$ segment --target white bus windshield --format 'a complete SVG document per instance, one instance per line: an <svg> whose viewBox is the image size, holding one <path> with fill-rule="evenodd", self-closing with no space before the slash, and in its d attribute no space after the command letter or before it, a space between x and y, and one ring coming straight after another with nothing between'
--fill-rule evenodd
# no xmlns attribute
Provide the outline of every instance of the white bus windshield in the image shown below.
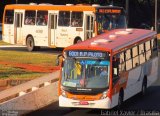
<svg viewBox="0 0 160 116"><path fill-rule="evenodd" d="M108 31L113 29L122 28L126 28L126 19L125 15L121 14L107 14L97 13L97 17L95 18L97 18L98 28L98 34L100 34L106 31L106 30Z"/></svg>
<svg viewBox="0 0 160 116"><path fill-rule="evenodd" d="M85 89L83 88L89 89L87 88L93 89L108 88L109 84L109 72L110 62L107 60L103 59L94 59L80 58L74 59L76 58L69 58L69 57L65 59L64 64L63 70L62 73L62 82L61 80L63 87L81 88Z"/></svg>

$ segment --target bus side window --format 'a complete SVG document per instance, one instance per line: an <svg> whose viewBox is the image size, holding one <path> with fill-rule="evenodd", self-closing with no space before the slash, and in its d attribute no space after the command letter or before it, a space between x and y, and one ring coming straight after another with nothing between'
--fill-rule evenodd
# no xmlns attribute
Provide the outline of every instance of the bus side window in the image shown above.
<svg viewBox="0 0 160 116"><path fill-rule="evenodd" d="M37 15L36 24L39 25L43 26L47 25L48 21L48 11L37 11Z"/></svg>
<svg viewBox="0 0 160 116"><path fill-rule="evenodd" d="M132 48L133 61L133 68L139 65L139 59L138 50L138 46L136 46Z"/></svg>
<svg viewBox="0 0 160 116"><path fill-rule="evenodd" d="M128 49L125 54L126 56L126 60L125 58L126 61L127 66L126 64L126 70L128 70L132 69L132 58L131 49Z"/></svg>
<svg viewBox="0 0 160 116"><path fill-rule="evenodd" d="M4 23L7 24L13 24L14 16L14 10L6 10L5 14L5 18Z"/></svg>
<svg viewBox="0 0 160 116"><path fill-rule="evenodd" d="M149 60L151 57L151 45L150 41L146 41L148 42L145 42L145 46L146 54L146 60Z"/></svg>
<svg viewBox="0 0 160 116"><path fill-rule="evenodd" d="M145 61L145 54L144 47L144 43L143 43L139 45L139 59L140 57L139 61L140 59L140 64L144 63Z"/></svg>
<svg viewBox="0 0 160 116"><path fill-rule="evenodd" d="M59 11L58 25L59 26L69 26L70 24L70 12L68 11Z"/></svg>
<svg viewBox="0 0 160 116"><path fill-rule="evenodd" d="M24 24L27 25L35 25L35 19L36 11L32 10L28 10L30 11L25 11L25 17Z"/></svg>
<svg viewBox="0 0 160 116"><path fill-rule="evenodd" d="M74 27L82 27L83 21L83 12L72 12L71 22L71 26Z"/></svg>
<svg viewBox="0 0 160 116"><path fill-rule="evenodd" d="M112 59L113 63L113 71L112 69L113 73L113 84L115 84L119 78L119 70L120 58L120 54L116 54L118 55L113 56L113 61Z"/></svg>
<svg viewBox="0 0 160 116"><path fill-rule="evenodd" d="M125 59L124 52L120 53L120 61L119 68L119 72L125 71Z"/></svg>

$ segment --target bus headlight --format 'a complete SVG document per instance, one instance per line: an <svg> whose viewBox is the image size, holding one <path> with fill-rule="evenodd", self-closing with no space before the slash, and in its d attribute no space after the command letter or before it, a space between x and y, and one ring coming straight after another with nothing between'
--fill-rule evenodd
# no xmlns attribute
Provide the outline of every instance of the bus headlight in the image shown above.
<svg viewBox="0 0 160 116"><path fill-rule="evenodd" d="M101 99L103 99L107 98L107 91L104 91L101 97Z"/></svg>

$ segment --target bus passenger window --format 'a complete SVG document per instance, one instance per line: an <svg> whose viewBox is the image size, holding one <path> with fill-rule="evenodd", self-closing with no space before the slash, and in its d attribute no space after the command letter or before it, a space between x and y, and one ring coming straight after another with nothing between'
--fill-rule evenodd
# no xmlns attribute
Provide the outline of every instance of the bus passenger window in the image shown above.
<svg viewBox="0 0 160 116"><path fill-rule="evenodd" d="M68 11L59 11L58 25L61 26L69 26L70 24L70 12Z"/></svg>
<svg viewBox="0 0 160 116"><path fill-rule="evenodd" d="M74 27L82 27L83 21L83 12L72 12L71 22L71 26Z"/></svg>
<svg viewBox="0 0 160 116"><path fill-rule="evenodd" d="M37 15L36 24L39 25L43 26L47 25L48 21L48 11L37 11Z"/></svg>
<svg viewBox="0 0 160 116"><path fill-rule="evenodd" d="M139 45L139 52L140 64L144 63L145 61L145 54L144 47L144 43L143 43Z"/></svg>
<svg viewBox="0 0 160 116"><path fill-rule="evenodd" d="M116 76L118 76L119 71L120 59L120 54L118 54L114 56L113 59L113 74Z"/></svg>
<svg viewBox="0 0 160 116"><path fill-rule="evenodd" d="M132 48L133 61L133 68L139 65L139 61L138 50L138 46L136 46Z"/></svg>
<svg viewBox="0 0 160 116"><path fill-rule="evenodd" d="M31 10L29 11L25 11L25 17L24 24L27 25L35 25L35 19L36 11Z"/></svg>
<svg viewBox="0 0 160 116"><path fill-rule="evenodd" d="M126 64L126 70L128 70L132 69L132 62L131 49L129 49L127 50L125 56L126 54L126 62L127 66Z"/></svg>
<svg viewBox="0 0 160 116"><path fill-rule="evenodd" d="M125 64L124 60L125 62L124 53L123 51L121 54L120 52L120 61L119 68L119 72L125 71Z"/></svg>
<svg viewBox="0 0 160 116"><path fill-rule="evenodd" d="M119 72L120 58L120 54L118 54L114 56L113 59L113 70L112 68L113 74L113 85L116 83L119 78Z"/></svg>
<svg viewBox="0 0 160 116"><path fill-rule="evenodd" d="M146 60L149 60L151 57L151 48L150 41L147 41L145 44L146 56Z"/></svg>
<svg viewBox="0 0 160 116"><path fill-rule="evenodd" d="M6 10L5 14L5 18L4 23L7 24L13 24L14 16L14 10Z"/></svg>

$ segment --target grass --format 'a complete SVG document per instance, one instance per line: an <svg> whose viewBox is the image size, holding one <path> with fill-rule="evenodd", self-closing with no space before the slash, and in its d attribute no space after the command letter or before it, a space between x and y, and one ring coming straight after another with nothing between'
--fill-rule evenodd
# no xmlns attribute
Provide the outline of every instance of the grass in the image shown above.
<svg viewBox="0 0 160 116"><path fill-rule="evenodd" d="M4 50L0 50L0 62L12 62L16 63L29 64L41 66L45 66L47 67L51 66L55 66L55 63L56 55L52 54L40 53L27 52L19 51L12 51ZM22 78L20 79L25 78L25 79L32 78L36 78L41 76L47 73L38 73L30 71L28 71L24 69L16 68L8 66L5 66L0 64L0 79L12 78L16 79L14 78Z"/></svg>
<svg viewBox="0 0 160 116"><path fill-rule="evenodd" d="M27 71L23 69L11 67L7 67L7 66L0 65L0 78L3 79L7 79L5 78L10 79L31 79L39 77L45 74L46 73L37 73L29 71Z"/></svg>
<svg viewBox="0 0 160 116"><path fill-rule="evenodd" d="M5 61L14 62L28 64L40 65L47 66L51 66L55 65L55 63L56 55L51 54L39 53L26 52L12 51L0 50L0 61Z"/></svg>
<svg viewBox="0 0 160 116"><path fill-rule="evenodd" d="M2 42L4 41L0 40L0 45L12 45L10 43Z"/></svg>

